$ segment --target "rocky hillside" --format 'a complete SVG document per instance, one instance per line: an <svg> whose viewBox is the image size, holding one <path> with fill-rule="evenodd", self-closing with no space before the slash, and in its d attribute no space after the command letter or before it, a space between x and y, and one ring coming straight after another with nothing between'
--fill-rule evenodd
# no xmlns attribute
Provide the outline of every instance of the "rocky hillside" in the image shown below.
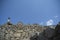
<svg viewBox="0 0 60 40"><path fill-rule="evenodd" d="M49 27L45 27L38 24L31 24L33 25L27 24L28 25L21 23L15 24L15 25L8 22L9 23L7 23L3 25L1 25L0 30L0 40L30 40L30 37L34 36L36 33L39 35L39 33L43 32L43 30L44 30Z"/></svg>
<svg viewBox="0 0 60 40"><path fill-rule="evenodd" d="M32 37L30 37L30 40L60 40L60 23L56 25L55 29L49 28L46 29L38 35L37 34Z"/></svg>
<svg viewBox="0 0 60 40"><path fill-rule="evenodd" d="M33 37L33 40L36 39L36 36L34 35L38 35L38 37L42 37L39 39L42 40L43 39L45 40L46 39L47 40L46 38L49 37L47 38L50 38L52 36L55 28L55 26L44 26L37 24L24 24L21 22L20 22L16 24L15 25L10 22L10 17L8 21L8 22L0 26L0 40L32 40ZM44 39L44 37L46 37L45 39ZM37 38L37 40L38 39L40 38ZM44 36L42 35L46 35Z"/></svg>

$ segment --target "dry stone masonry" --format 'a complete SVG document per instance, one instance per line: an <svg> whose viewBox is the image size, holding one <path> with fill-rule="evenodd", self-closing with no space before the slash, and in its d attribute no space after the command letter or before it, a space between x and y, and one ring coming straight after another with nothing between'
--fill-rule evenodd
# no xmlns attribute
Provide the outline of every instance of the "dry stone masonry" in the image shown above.
<svg viewBox="0 0 60 40"><path fill-rule="evenodd" d="M41 33L48 28L48 26L44 26L37 24L24 24L21 22L20 22L16 24L15 25L10 22L10 18L8 18L8 22L0 26L0 40L30 40L30 38L37 34L37 35L41 35L39 34ZM45 32L47 32L46 30ZM53 26L53 28L54 28L54 27ZM46 33L46 35L47 35L47 34Z"/></svg>

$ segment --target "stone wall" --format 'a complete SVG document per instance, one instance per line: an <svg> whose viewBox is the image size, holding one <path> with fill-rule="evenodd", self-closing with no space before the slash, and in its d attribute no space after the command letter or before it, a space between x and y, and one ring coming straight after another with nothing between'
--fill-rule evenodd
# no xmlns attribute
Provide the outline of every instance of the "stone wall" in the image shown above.
<svg viewBox="0 0 60 40"><path fill-rule="evenodd" d="M11 25L5 24L0 27L0 40L28 40L29 39L30 40L30 37L35 35L37 33L38 34L42 32L43 30L42 26L37 24L35 24L29 25L31 24L24 25L20 23L19 24L13 25Z"/></svg>

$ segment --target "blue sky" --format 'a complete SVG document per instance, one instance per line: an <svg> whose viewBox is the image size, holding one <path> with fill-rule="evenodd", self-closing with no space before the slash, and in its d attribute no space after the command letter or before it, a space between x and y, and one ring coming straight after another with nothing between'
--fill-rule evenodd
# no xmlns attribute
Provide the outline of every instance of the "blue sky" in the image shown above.
<svg viewBox="0 0 60 40"><path fill-rule="evenodd" d="M58 0L0 0L0 24L3 24L7 22L7 18L10 17L11 18L11 22L14 24L15 24L20 21L21 21L26 24L30 24L29 23L31 24L36 23L44 25L47 25L47 23L53 24L53 25L58 23L60 19L59 20L60 14L59 16L60 10L59 11L60 7L60 1Z"/></svg>

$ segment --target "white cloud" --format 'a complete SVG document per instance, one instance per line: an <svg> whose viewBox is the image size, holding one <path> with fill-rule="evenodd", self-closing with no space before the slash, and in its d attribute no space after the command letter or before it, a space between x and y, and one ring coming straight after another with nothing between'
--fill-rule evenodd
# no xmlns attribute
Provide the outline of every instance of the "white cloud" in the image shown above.
<svg viewBox="0 0 60 40"><path fill-rule="evenodd" d="M47 26L48 26L53 24L53 20L51 19L46 22Z"/></svg>

